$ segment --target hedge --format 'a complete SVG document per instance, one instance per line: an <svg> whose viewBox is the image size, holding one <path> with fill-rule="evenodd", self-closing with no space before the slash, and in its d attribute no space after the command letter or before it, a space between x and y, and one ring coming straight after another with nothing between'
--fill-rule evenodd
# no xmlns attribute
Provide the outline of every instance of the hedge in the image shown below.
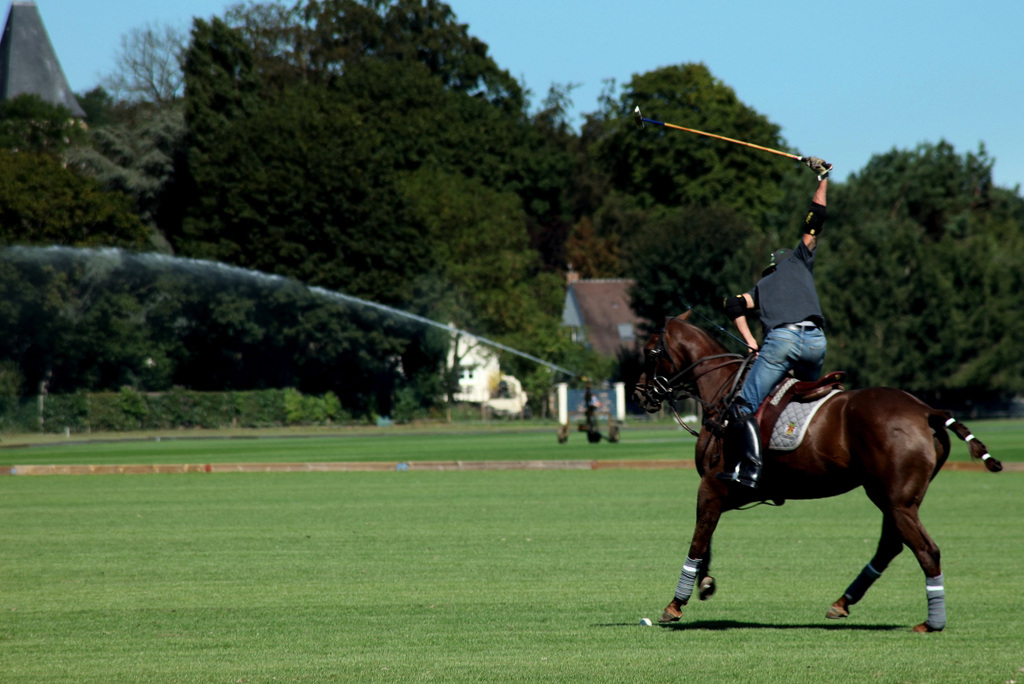
<svg viewBox="0 0 1024 684"><path fill-rule="evenodd" d="M322 396L306 396L293 389L278 389L238 392L199 392L177 389L164 393L140 393L127 388L117 392L48 395L43 399L42 431L48 433L118 431L185 428L272 427L291 425L322 425L350 421L351 417L341 407L339 399L331 391ZM32 399L36 408L35 415L38 421L38 399Z"/></svg>

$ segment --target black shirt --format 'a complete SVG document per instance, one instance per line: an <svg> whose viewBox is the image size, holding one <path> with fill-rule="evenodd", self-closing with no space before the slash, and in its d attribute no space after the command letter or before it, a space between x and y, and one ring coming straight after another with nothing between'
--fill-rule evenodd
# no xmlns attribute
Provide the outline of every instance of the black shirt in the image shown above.
<svg viewBox="0 0 1024 684"><path fill-rule="evenodd" d="M775 271L761 279L748 294L752 297L755 308L759 310L759 315L766 334L772 329L780 325L810 321L823 328L824 320L814 282L814 253L801 240L796 249L777 265Z"/></svg>

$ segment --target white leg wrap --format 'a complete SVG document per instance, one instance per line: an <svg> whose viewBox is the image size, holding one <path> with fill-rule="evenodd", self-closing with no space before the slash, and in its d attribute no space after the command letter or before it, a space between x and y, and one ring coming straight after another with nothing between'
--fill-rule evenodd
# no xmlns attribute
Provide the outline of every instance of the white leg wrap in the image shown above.
<svg viewBox="0 0 1024 684"><path fill-rule="evenodd" d="M691 597L697 575L701 565L701 559L692 559L688 557L683 566L675 594L675 598L685 604Z"/></svg>
<svg viewBox="0 0 1024 684"><path fill-rule="evenodd" d="M940 572L939 576L926 578L926 591L928 602L928 618L926 623L929 628L936 630L942 630L946 624L945 598L943 580L943 576Z"/></svg>

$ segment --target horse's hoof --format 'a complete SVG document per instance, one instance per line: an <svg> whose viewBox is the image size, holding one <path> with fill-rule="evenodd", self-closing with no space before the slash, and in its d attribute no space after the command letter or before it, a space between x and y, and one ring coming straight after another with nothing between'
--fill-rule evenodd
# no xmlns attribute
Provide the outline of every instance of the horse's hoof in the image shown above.
<svg viewBox="0 0 1024 684"><path fill-rule="evenodd" d="M702 601L709 599L716 591L716 587L714 578L710 576L707 576L701 580L698 591L699 599Z"/></svg>
<svg viewBox="0 0 1024 684"><path fill-rule="evenodd" d="M938 632L942 631L942 628L936 628L932 627L925 622L915 626L913 629L914 632L919 633L927 633Z"/></svg>
<svg viewBox="0 0 1024 684"><path fill-rule="evenodd" d="M682 616L681 610L676 605L674 601L665 608L659 619L659 624L665 624L679 621Z"/></svg>
<svg viewBox="0 0 1024 684"><path fill-rule="evenodd" d="M826 618L831 619L837 619L849 617L848 605L843 597L832 604L826 613Z"/></svg>

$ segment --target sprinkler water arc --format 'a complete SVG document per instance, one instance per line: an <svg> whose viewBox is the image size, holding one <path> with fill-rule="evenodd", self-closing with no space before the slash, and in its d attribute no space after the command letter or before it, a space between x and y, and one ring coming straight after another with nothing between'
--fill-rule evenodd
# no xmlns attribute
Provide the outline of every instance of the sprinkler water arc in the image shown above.
<svg viewBox="0 0 1024 684"><path fill-rule="evenodd" d="M452 333L474 338L484 344L534 362L572 378L577 377L578 373L472 332L441 323L422 316L388 306L317 286L310 286L285 277L247 269L218 262L153 253L134 253L115 248L75 248L62 246L46 247L31 247L15 246L4 249L0 254L9 254L29 260L43 261L61 256L71 258L76 257L100 259L121 263L127 262L147 266L159 265L200 271L207 274L249 279L275 286L282 286L286 284L300 285L316 296L333 302L372 308L391 316L405 318Z"/></svg>

